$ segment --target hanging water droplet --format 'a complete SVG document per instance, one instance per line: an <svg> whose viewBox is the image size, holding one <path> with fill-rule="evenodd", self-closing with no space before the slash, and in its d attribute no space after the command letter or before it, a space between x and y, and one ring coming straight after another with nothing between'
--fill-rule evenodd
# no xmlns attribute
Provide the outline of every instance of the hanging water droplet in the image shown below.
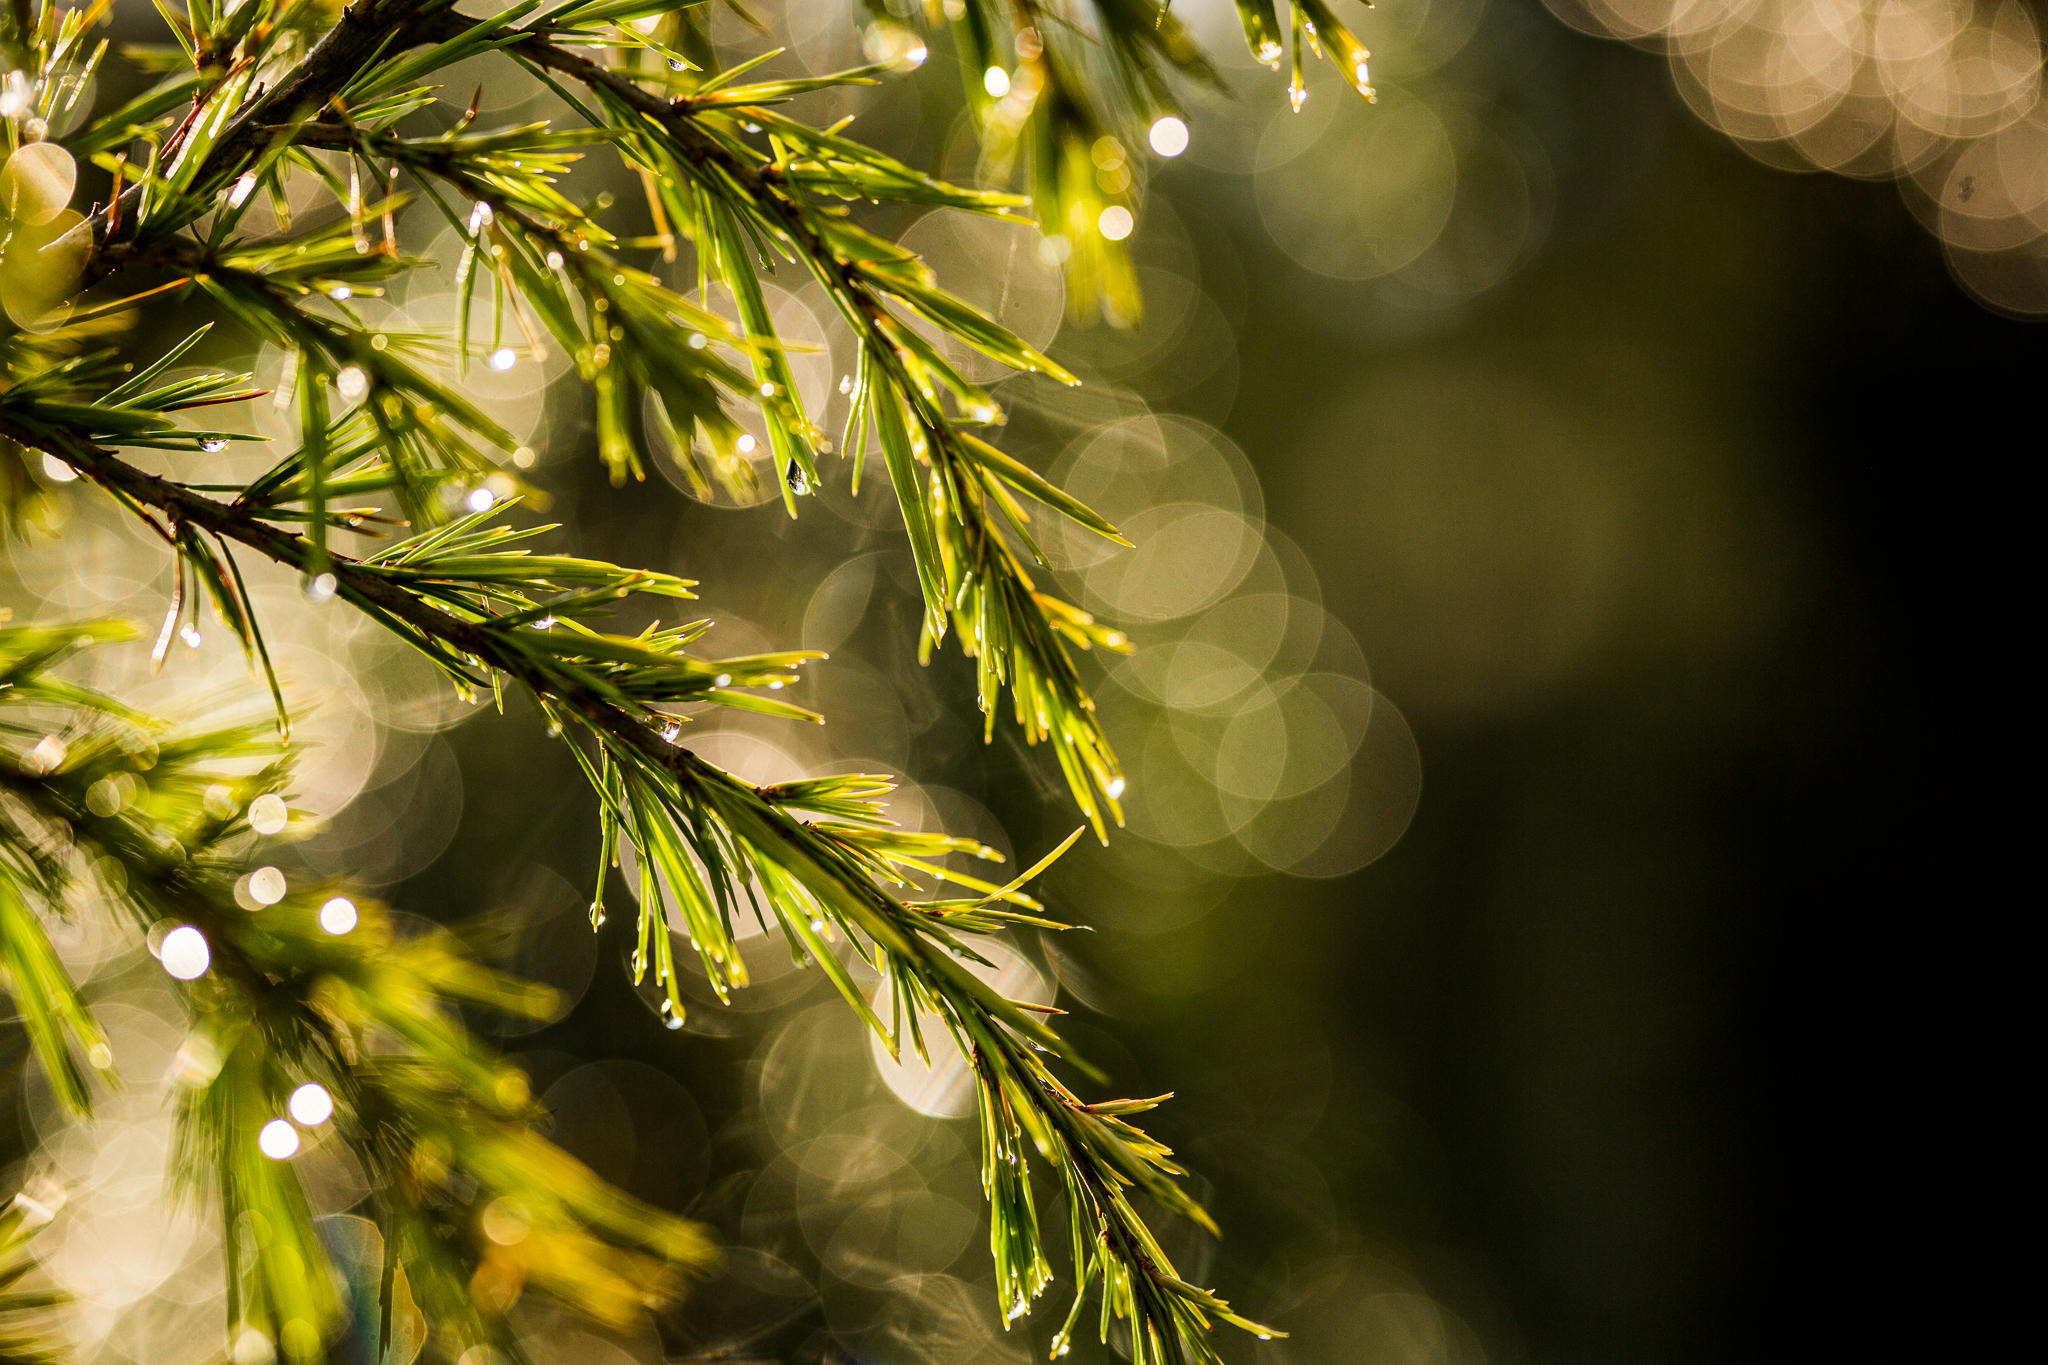
<svg viewBox="0 0 2048 1365"><path fill-rule="evenodd" d="M809 489L808 480L802 469L792 464L788 472L787 483L793 493L800 496L808 493Z"/></svg>
<svg viewBox="0 0 2048 1365"><path fill-rule="evenodd" d="M180 640L189 648L194 649L199 648L203 640L202 634L195 625L188 624L179 631Z"/></svg>
<svg viewBox="0 0 2048 1365"><path fill-rule="evenodd" d="M303 594L308 601L317 604L332 600L337 595L338 581L334 573L322 572L306 578L302 587Z"/></svg>
<svg viewBox="0 0 2048 1365"><path fill-rule="evenodd" d="M1283 55L1283 48L1276 40L1266 39L1261 42L1255 53L1256 60L1270 67L1277 67Z"/></svg>
<svg viewBox="0 0 2048 1365"><path fill-rule="evenodd" d="M680 1030L684 1024L684 1019L671 1000L665 998L660 1004L660 1014L666 1027L670 1030Z"/></svg>
<svg viewBox="0 0 2048 1365"><path fill-rule="evenodd" d="M229 443L226 437L215 437L203 438L200 444L202 450L208 453L218 453L226 449Z"/></svg>
<svg viewBox="0 0 2048 1365"><path fill-rule="evenodd" d="M1308 96L1307 88L1298 80L1294 80L1288 87L1288 96L1291 109L1297 113L1301 110Z"/></svg>

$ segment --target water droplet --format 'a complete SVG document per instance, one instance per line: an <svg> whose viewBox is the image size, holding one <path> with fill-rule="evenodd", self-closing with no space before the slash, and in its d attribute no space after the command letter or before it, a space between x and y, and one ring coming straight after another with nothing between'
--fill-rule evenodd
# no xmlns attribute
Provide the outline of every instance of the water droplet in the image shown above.
<svg viewBox="0 0 2048 1365"><path fill-rule="evenodd" d="M335 1106L331 1095L324 1086L312 1081L296 1088L288 1098L287 1110L294 1121L311 1128L325 1122L332 1116Z"/></svg>
<svg viewBox="0 0 2048 1365"><path fill-rule="evenodd" d="M338 302L345 302L353 298L353 291L351 287L345 284L335 284L327 291L330 298Z"/></svg>
<svg viewBox="0 0 2048 1365"><path fill-rule="evenodd" d="M1120 775L1111 779L1105 786L1105 792L1111 800L1120 799L1126 789L1126 779Z"/></svg>
<svg viewBox="0 0 2048 1365"><path fill-rule="evenodd" d="M852 375L842 375L838 384L838 392L843 395L850 395L853 385Z"/></svg>
<svg viewBox="0 0 2048 1365"><path fill-rule="evenodd" d="M515 365L517 357L514 351L508 347L500 347L493 351L488 358L487 363L492 370L500 372L508 371Z"/></svg>
<svg viewBox="0 0 2048 1365"><path fill-rule="evenodd" d="M64 761L68 754L68 745L57 735L49 734L42 737L23 759L23 767L33 775L40 776L54 772Z"/></svg>
<svg viewBox="0 0 2048 1365"><path fill-rule="evenodd" d="M714 680L715 686L722 688L731 686L733 681L732 676L728 673L720 673Z"/></svg>
<svg viewBox="0 0 2048 1365"><path fill-rule="evenodd" d="M1298 79L1291 82L1288 88L1288 95L1291 108L1296 113L1300 112L1308 96L1308 90Z"/></svg>
<svg viewBox="0 0 2048 1365"><path fill-rule="evenodd" d="M179 631L180 640L189 648L194 649L199 648L203 641L203 637L196 625L188 624Z"/></svg>
<svg viewBox="0 0 2048 1365"><path fill-rule="evenodd" d="M800 496L808 493L809 489L808 481L802 469L792 464L788 472L787 483L793 493Z"/></svg>
<svg viewBox="0 0 2048 1365"><path fill-rule="evenodd" d="M351 932L359 921L359 912L354 902L347 897L337 896L326 901L318 914L322 929L330 935L341 936Z"/></svg>
<svg viewBox="0 0 2048 1365"><path fill-rule="evenodd" d="M316 604L328 602L338 594L338 580L332 572L322 572L306 578L302 587L303 594L308 601Z"/></svg>
<svg viewBox="0 0 2048 1365"><path fill-rule="evenodd" d="M180 980L195 980L206 973L210 965L210 948L204 935L198 928L188 925L180 925L170 930L164 937L158 949L159 959L167 973Z"/></svg>
<svg viewBox="0 0 2048 1365"><path fill-rule="evenodd" d="M1283 56L1283 48L1276 40L1267 39L1262 41L1254 54L1257 60L1270 67L1277 67Z"/></svg>
<svg viewBox="0 0 2048 1365"><path fill-rule="evenodd" d="M302 1143L297 1129L287 1120L279 1118L265 1123L258 1133L258 1147L264 1155L274 1160L284 1160L297 1153Z"/></svg>
<svg viewBox="0 0 2048 1365"><path fill-rule="evenodd" d="M226 449L229 443L225 437L214 436L202 439L200 448L207 453L218 453Z"/></svg>
<svg viewBox="0 0 2048 1365"><path fill-rule="evenodd" d="M247 818L251 829L257 834L267 836L281 832L289 822L289 810L284 800L274 793L267 793L256 798L248 807Z"/></svg>
<svg viewBox="0 0 2048 1365"><path fill-rule="evenodd" d="M1185 121L1174 115L1161 116L1152 124L1148 132L1148 141L1155 154L1168 158L1177 157L1187 150L1190 142L1190 131Z"/></svg>
<svg viewBox="0 0 2048 1365"><path fill-rule="evenodd" d="M248 890L250 898L262 906L273 905L282 900L288 891L288 882L284 873L274 866L265 866L251 873L248 880Z"/></svg>

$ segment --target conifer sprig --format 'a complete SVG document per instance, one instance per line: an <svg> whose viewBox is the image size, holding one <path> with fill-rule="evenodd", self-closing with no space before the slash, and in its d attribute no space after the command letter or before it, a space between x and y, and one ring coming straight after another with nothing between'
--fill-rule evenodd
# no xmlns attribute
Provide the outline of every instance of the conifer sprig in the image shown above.
<svg viewBox="0 0 2048 1365"><path fill-rule="evenodd" d="M1083 297L1129 319L1138 306L1122 244L1137 183L1126 145L1179 120L1169 77L1210 80L1208 64L1165 7L1140 0L974 0L947 9L993 155L1030 155L1032 198L946 183L783 106L818 89L872 83L896 62L792 80L713 70L699 8L647 0L520 0L481 20L442 0L354 0L332 24L316 7L277 0L195 1L174 14L157 87L54 138L114 177L92 216L38 201L5 206L20 222L63 229L9 240L51 268L7 309L28 330L0 339L0 486L17 516L35 490L28 450L86 478L160 534L178 562L159 650L207 596L283 700L236 556L252 552L300 572L310 599L340 598L425 654L464 690L523 690L571 744L600 802L606 867L629 844L640 880L635 968L680 1022L672 916L719 994L746 983L736 918L770 920L892 1047L924 1053L936 1018L976 1077L992 1245L1005 1310L1021 1314L1052 1278L1030 1175L1034 1154L1062 1188L1077 1297L1057 1350L1097 1284L1103 1336L1121 1319L1139 1365L1214 1362L1213 1320L1259 1330L1177 1274L1130 1201L1137 1193L1208 1228L1168 1151L1126 1120L1157 1101L1081 1102L1049 1067L1076 1060L1037 1007L1006 999L979 975L975 938L1017 924L1061 928L1023 888L941 869L950 854L991 855L970 840L900 831L884 819L878 779L844 776L755 787L677 744L691 707L708 702L815 720L778 696L812 655L700 656L703 621L615 635L602 618L624 596L688 599L688 581L527 546L542 529L497 524L530 453L447 375L482 354L567 352L594 400L599 454L617 480L644 475L655 422L699 486L754 478L740 409L758 416L787 508L818 487L834 445L809 412L768 306L767 278L788 264L815 281L856 340L844 454L878 449L902 513L924 600L924 649L957 632L991 726L1003 692L1028 740L1047 740L1090 827L1105 836L1124 783L1072 654L1127 642L1038 583L1034 511L1120 541L1116 528L986 438L1001 410L927 335L930 328L1015 370L1074 378L859 221L872 202L1037 219ZM538 1002L437 942L366 957L336 947L318 895L287 897L252 919L232 904L249 849L157 752L143 789L181 792L184 806L99 813L90 798L129 750L110 742L0 767L15 839L0 838L0 965L17 978L34 1045L65 1099L86 1103L103 1046L37 925L79 881L58 829L123 872L108 894L150 925L175 919L209 944L211 971L191 995L216 1044L185 1124L227 1210L260 1209L284 1230L235 1303L296 1358L311 1358L334 1312L291 1173L243 1141L289 1082L319 1074L343 1139L378 1173L387 1240L437 1324L455 1340L501 1340L496 1308L527 1278L604 1317L620 1317L642 1286L702 1262L696 1235L575 1174L531 1134L506 1070L438 1012L453 1001L522 1008ZM210 452L233 438L179 414L256 397L244 375L173 371L204 334L136 365L104 342L107 324L180 290L287 353L280 400L298 413L298 446L246 485L210 485L145 473L113 447ZM49 138L106 51L84 37L105 11L37 4L0 12L0 45L23 71L40 129L8 112L14 142ZM352 304L423 265L398 239L409 196L428 201L463 241L453 337L371 326ZM478 128L478 108L441 99L450 68L472 60L518 63L557 93L578 124ZM654 239L624 239L568 189L575 161L602 146L645 186ZM1320 0L1292 7L1297 96L1303 46L1323 45L1367 95L1363 50ZM103 735L140 723L103 698L70 697L33 662L6 701L84 709ZM516 1197L526 1251L509 1264L459 1234L494 1205ZM192 739L186 767L265 753L254 730ZM1277 9L1269 0L1242 0L1254 52L1278 60ZM337 530L381 530L397 517L415 534L356 557L333 548ZM633 260L693 253L699 297L685 296ZM168 282L83 308L72 296L127 274L168 274ZM851 968L856 956L887 983L896 1012L884 1020ZM915 900L906 885L950 878L973 895ZM330 203L292 210L291 185L324 184ZM366 1030L398 1037L398 1057L350 1046ZM385 933L377 910L347 901L366 940ZM482 291L492 320L480 346L470 308ZM266 794L285 778L270 764L246 793ZM732 297L732 321L708 305L713 284Z"/></svg>
<svg viewBox="0 0 2048 1365"><path fill-rule="evenodd" d="M481 968L453 934L401 937L380 906L333 886L288 889L277 869L263 866L253 812L280 797L290 778L285 749L261 728L174 729L49 675L75 649L122 638L122 629L91 623L59 628L0 626L0 967L61 1100L84 1112L92 1098L76 1054L111 1078L113 1057L46 939L44 920L114 906L183 986L194 1030L180 1055L182 1174L217 1197L225 1229L260 1228L258 1253L229 1273L228 1318L262 1331L288 1361L324 1360L344 1312L292 1154L331 1133L372 1181L374 1213L387 1241L385 1332L398 1270L452 1357L473 1344L509 1344L502 1313L529 1283L600 1319L623 1326L711 1261L702 1231L618 1193L539 1136L524 1078L453 1020L456 1004L544 1018L556 1008L553 993Z"/></svg>
<svg viewBox="0 0 2048 1365"><path fill-rule="evenodd" d="M434 546L468 550L479 534L497 542L517 532L479 532L471 516L378 560L325 559L336 592L476 686L522 685L558 729L584 734L591 747L576 749L602 801L607 863L620 838L634 845L642 873L635 975L652 974L664 994L664 1015L680 1024L682 1008L663 909L671 899L719 992L747 982L733 927L743 911L773 921L892 1048L927 1052L916 1014L936 1015L970 1062L981 1094L983 1167L1000 1292L1011 1316L1019 1315L1052 1280L1028 1173L1035 1150L1065 1189L1077 1280L1102 1282L1104 1320L1127 1318L1148 1362L1216 1360L1206 1333L1211 1318L1258 1330L1209 1293L1182 1281L1128 1199L1138 1189L1170 1212L1214 1226L1180 1186L1170 1151L1120 1119L1129 1102L1088 1107L1051 1073L1046 1057L1082 1064L1035 1008L1004 998L971 969L981 958L965 935L999 928L1015 915L1003 903L1037 908L1017 887L988 887L980 900L923 903L901 899L893 887L949 852L984 852L968 840L902 834L883 820L873 778L823 779L764 788L745 783L677 744L674 721L617 683L610 650L552 649L528 605L509 617L480 610L478 604L504 585L490 576L419 583L405 568ZM44 439L62 459L130 505L240 544L303 572L316 565L312 543L90 447ZM908 1005L899 1020L883 1021L833 948L835 938L862 955ZM659 700L717 699L738 677L682 666L700 689Z"/></svg>
<svg viewBox="0 0 2048 1365"><path fill-rule="evenodd" d="M695 94L646 89L635 70L611 67L537 33L510 41L499 25L489 31L516 58L587 87L595 107L583 107L645 179L658 220L696 245L700 279L722 282L736 301L754 366L751 399L762 412L787 506L819 483L817 453L832 446L807 415L765 301L763 244L807 269L860 342L845 449L858 462L871 438L879 445L906 527L925 600L924 639L927 650L953 628L978 665L978 699L992 726L1003 688L1028 741L1049 740L1070 789L1100 838L1117 812L1124 779L1071 655L1072 648L1125 648L1124 635L1038 587L1024 561L1039 558L1025 504L1032 501L1121 543L1112 525L973 432L1001 419L996 402L906 321L906 313L1013 368L1073 377L1012 332L938 286L920 260L859 227L846 213L846 201L881 200L1005 215L1021 200L945 184L833 131L813 129L771 108L793 92L787 81L739 87L708 81ZM450 181L477 205L468 222L477 254L508 262L509 291L546 298L535 261L571 267L614 323L585 332L568 306L542 310L593 386L603 455L617 478L640 470L638 425L620 371L657 393L673 436L702 431L721 477L731 483L737 431L703 427L713 392L700 375L683 397L653 380L651 356L682 357L709 349L699 328L677 347L674 337L646 338L636 318L678 316L675 307L613 299L609 291L630 282L594 249L611 237L583 217L514 206L436 149L414 141L359 136L357 149ZM480 25L449 11L417 30L437 53L476 39ZM870 81L872 68L797 83L802 87ZM681 79L664 65L659 80L671 89Z"/></svg>
<svg viewBox="0 0 2048 1365"><path fill-rule="evenodd" d="M1142 303L1129 256L1127 232L1103 225L1131 221L1141 186L1140 150L1148 145L1169 157L1186 147L1186 111L1179 92L1187 83L1220 86L1218 73L1185 25L1162 0L960 0L923 9L951 33L966 97L991 164L1005 176L1022 171L1030 186L1033 211L1052 250L1065 264L1077 310L1094 307L1116 322L1136 322ZM1276 69L1289 58L1289 97L1297 110L1307 96L1304 55L1326 54L1357 93L1373 101L1367 51L1326 0L1296 0L1284 25L1276 0L1235 0L1246 41L1257 60Z"/></svg>
<svg viewBox="0 0 2048 1365"><path fill-rule="evenodd" d="M50 1291L20 1288L20 1282L36 1264L29 1243L54 1217L57 1212L26 1191L19 1191L0 1207L0 1365L54 1365L59 1358L45 1343L45 1312L63 1302L62 1296Z"/></svg>

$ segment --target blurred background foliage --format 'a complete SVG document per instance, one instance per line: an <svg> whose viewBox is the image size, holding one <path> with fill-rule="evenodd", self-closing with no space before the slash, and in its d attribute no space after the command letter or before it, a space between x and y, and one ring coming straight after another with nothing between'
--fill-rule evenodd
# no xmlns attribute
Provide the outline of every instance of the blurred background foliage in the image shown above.
<svg viewBox="0 0 2048 1365"><path fill-rule="evenodd" d="M1175 1230L1182 1269L1293 1336L1225 1350L1270 1365L1754 1359L1806 1351L1962 1354L1997 1272L1957 1214L1990 1191L2011 1145L1997 1042L2019 1019L2011 899L1992 888L2022 810L1993 798L2021 740L2018 467L2037 444L2042 338L1927 233L1889 185L1906 160L1852 178L1784 174L1692 116L1657 60L1566 26L1534 0L1387 0L1355 25L1375 54L1370 108L1323 70L1297 114L1244 53L1226 3L1178 4L1235 93L1194 99L1186 154L1145 169L1131 243L1146 311L1129 331L1072 322L1060 275L1029 234L942 213L888 224L961 290L1086 380L1007 379L1007 447L1117 522L1137 550L1051 538L1079 600L1132 634L1098 692L1129 777L1130 828L1103 850L1084 842L1048 876L1046 900L1094 933L1015 941L1004 986L1074 1011L1071 1033L1125 1094L1178 1090L1156 1126L1194 1168L1226 1239ZM708 1221L727 1243L726 1269L648 1333L611 1339L531 1313L542 1360L1023 1361L1057 1326L1042 1312L1006 1334L993 1306L962 1077L887 1066L820 977L757 953L757 984L724 1009L705 991L677 1032L627 982L624 916L592 940L584 914L597 837L568 754L471 717L421 663L272 574L253 584L314 747L295 804L322 818L292 857L434 918L503 917L506 965L567 992L575 1007L544 1028L479 1019L530 1073L564 1146L639 1198ZM825 648L799 699L830 717L821 731L745 715L708 720L694 747L753 781L828 770L900 773L899 813L1032 856L1072 827L1064 797L1001 725L991 745L962 705L973 666L946 651L916 666L917 583L873 476L856 498L836 465L793 526L766 478L757 507L695 494L680 467L621 491L589 459L592 418L573 388L524 358L467 382L539 455L527 474L586 552L701 579L721 649ZM220 1313L209 1228L164 1204L162 1095L142 1084L102 1113L127 1139L56 1144L56 1178L94 1190L94 1216L53 1225L40 1249L84 1359L207 1360ZM60 533L9 547L7 599L20 613L158 615L168 580L158 546L79 498ZM936 72L814 99L914 165L978 175L961 89L996 92L934 39ZM792 281L770 299L806 400L835 429L849 354L816 296ZM863 15L837 3L760 7L792 67L830 71L862 60ZM92 680L145 702L252 684L223 634L179 655L153 683L136 657ZM94 998L117 1056L171 1047L168 996L111 968ZM483 92L486 113L513 122L539 88L501 77ZM32 1081L10 1158L58 1121ZM1642 37L1683 27L1623 26L1608 9L1575 11L1578 28ZM108 944L60 944L82 979Z"/></svg>

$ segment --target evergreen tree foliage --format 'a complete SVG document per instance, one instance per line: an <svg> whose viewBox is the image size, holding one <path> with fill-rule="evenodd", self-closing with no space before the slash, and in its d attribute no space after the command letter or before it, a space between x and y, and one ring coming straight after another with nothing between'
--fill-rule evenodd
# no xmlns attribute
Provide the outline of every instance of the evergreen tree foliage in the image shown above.
<svg viewBox="0 0 2048 1365"><path fill-rule="evenodd" d="M1035 540L1046 517L1119 541L1117 529L999 446L999 403L952 358L958 348L1073 383L1060 365L957 296L917 257L865 225L878 204L1035 219L1079 309L1129 322L1141 307L1125 246L1147 142L1169 156L1186 143L1175 90L1215 77L1170 8L1151 0L969 0L900 14L873 0L865 68L777 79L775 52L721 70L708 37L709 6L668 0L520 0L486 15L448 0L157 0L161 43L115 50L103 33L112 5L9 0L0 10L6 166L0 173L0 488L12 535L39 536L50 483L76 481L159 536L176 582L153 654L213 616L244 648L276 714L238 723L152 714L75 682L74 656L133 638L124 622L0 620L0 976L48 1087L80 1115L116 1080L106 1040L50 939L56 921L112 916L179 981L191 1022L177 1170L229 1225L263 1228L256 1255L232 1258L224 1339L298 1361L326 1359L349 1314L291 1159L304 1129L329 1125L367 1174L385 1248L380 1333L400 1282L428 1320L435 1359L481 1345L518 1355L504 1307L528 1287L616 1324L678 1292L716 1256L704 1230L616 1191L542 1137L524 1076L458 1022L457 1007L546 1017L552 994L486 968L461 932L404 932L382 906L343 885L264 888L265 854L292 790L291 718L242 566L265 559L300 574L309 610L354 610L420 653L465 695L530 698L587 775L603 831L590 915L603 922L609 871L623 862L639 883L634 971L683 1012L665 902L720 996L748 984L734 926L746 916L775 927L891 1048L924 1055L938 1026L972 1064L992 1251L1005 1313L1026 1313L1066 1263L1073 1297L1057 1352L1095 1297L1095 1330L1141 1363L1218 1361L1214 1324L1265 1332L1175 1270L1139 1205L1210 1227L1169 1152L1133 1122L1158 1100L1083 1100L1089 1072L1038 1007L1006 999L975 972L978 937L1016 926L1062 927L1028 891L1034 875L976 878L950 870L980 844L891 825L881 779L840 775L756 787L679 744L678 718L706 704L816 720L782 695L815 657L800 650L720 657L708 621L613 634L605 616L626 597L692 600L693 582L578 555L574 529L536 524L520 510L531 453L449 377L489 356L566 353L589 395L599 459L621 484L676 450L696 484L752 491L755 414L786 509L879 459L915 564L926 653L952 641L975 662L980 710L1049 750L1087 829L1107 838L1124 782L1076 655L1129 648L1123 635L1057 594ZM817 90L907 77L946 32L999 189L953 184L788 108ZM763 288L777 270L814 279L858 347L847 426L827 433L805 407ZM1247 42L1302 90L1305 56L1322 51L1369 97L1364 51L1324 0L1238 0ZM236 411L262 397L294 413L298 441L247 484L207 485L180 474L192 456L249 438ZM32 1359L34 1295L5 1296L27 1265L26 1237L62 1210L26 1191L0 1212L0 1359ZM461 322L451 336L376 327L355 306L409 272L452 268ZM450 70L481 59L531 73L559 98L547 122L489 127ZM641 205L579 200L566 177L590 157L616 159L646 191ZM282 391L267 397L221 358L268 344L286 354ZM424 260L404 229L427 214L460 234L459 262ZM116 62L141 75L139 95L100 108L95 79ZM910 898L910 881L953 880L958 897ZM845 966L857 954L887 985L872 997ZM513 1246L489 1230L510 1208L523 1225Z"/></svg>

